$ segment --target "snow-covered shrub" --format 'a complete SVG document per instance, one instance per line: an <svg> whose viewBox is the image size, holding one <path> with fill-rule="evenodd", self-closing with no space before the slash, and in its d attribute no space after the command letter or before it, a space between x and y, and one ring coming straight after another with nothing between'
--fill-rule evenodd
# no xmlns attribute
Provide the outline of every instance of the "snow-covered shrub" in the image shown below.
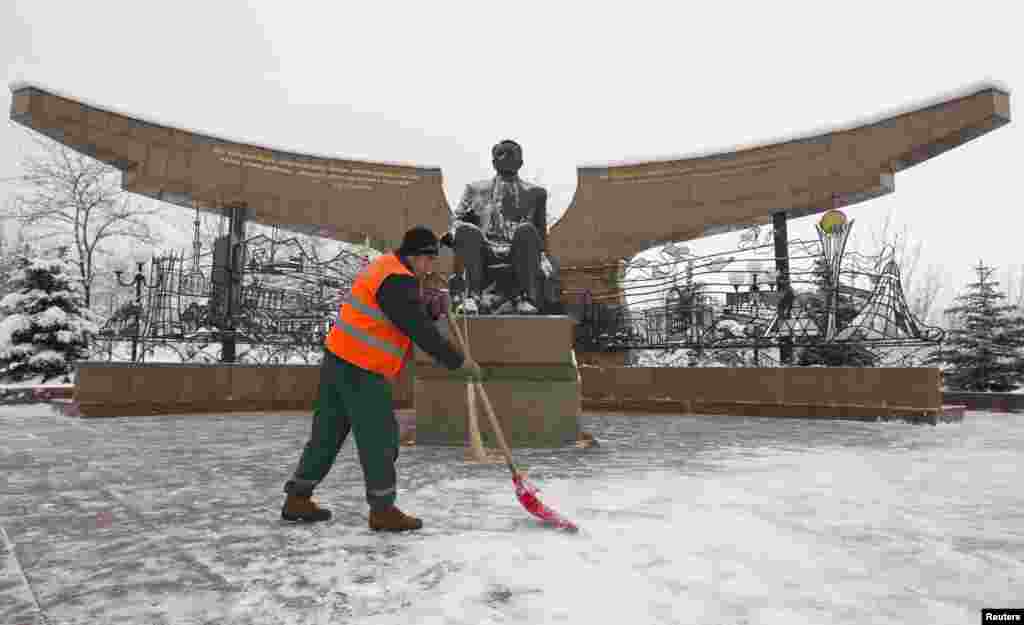
<svg viewBox="0 0 1024 625"><path fill-rule="evenodd" d="M0 378L6 382L45 381L57 378L69 381L74 362L87 357L89 344L98 331L97 316L84 306L84 295L70 265L60 259L30 258L23 255L17 258L16 267L8 276L9 293L0 300Z"/></svg>

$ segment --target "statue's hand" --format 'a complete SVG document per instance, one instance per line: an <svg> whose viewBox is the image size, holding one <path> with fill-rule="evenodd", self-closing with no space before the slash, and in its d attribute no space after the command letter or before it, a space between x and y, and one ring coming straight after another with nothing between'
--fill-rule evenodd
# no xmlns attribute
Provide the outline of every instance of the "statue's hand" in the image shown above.
<svg viewBox="0 0 1024 625"><path fill-rule="evenodd" d="M471 224L480 227L481 219L479 215L473 210L469 210L464 213L456 217L458 222L459 221Z"/></svg>

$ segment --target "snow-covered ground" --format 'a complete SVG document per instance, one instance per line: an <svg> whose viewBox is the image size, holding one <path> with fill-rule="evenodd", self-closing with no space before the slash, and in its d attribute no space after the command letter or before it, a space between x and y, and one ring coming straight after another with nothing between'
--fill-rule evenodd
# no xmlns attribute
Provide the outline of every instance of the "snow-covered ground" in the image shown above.
<svg viewBox="0 0 1024 625"><path fill-rule="evenodd" d="M401 536L376 535L366 530L361 478L351 441L317 494L337 515L328 525L294 526L279 522L280 490L308 433L308 417L264 415L77 420L55 415L45 406L0 407L0 475L5 482L0 519L7 541L0 545L0 622L27 623L37 604L53 623L688 623L960 623L976 621L981 607L1021 607L1024 576L1024 415L968 413L963 423L935 426L769 419L587 416L581 425L604 443L594 450L519 450L516 457L542 489L542 500L581 524L582 533L570 536L537 526L515 500L506 469L499 465L468 465L460 448L403 447L399 464L400 506L425 518L424 532Z"/></svg>

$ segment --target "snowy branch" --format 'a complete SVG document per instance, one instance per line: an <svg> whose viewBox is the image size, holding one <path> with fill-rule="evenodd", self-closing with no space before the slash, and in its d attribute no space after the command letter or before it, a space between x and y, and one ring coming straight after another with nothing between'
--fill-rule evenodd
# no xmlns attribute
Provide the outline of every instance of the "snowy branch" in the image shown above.
<svg viewBox="0 0 1024 625"><path fill-rule="evenodd" d="M66 239L73 254L69 260L77 267L85 290L86 307L90 305L96 273L96 254L109 258L108 244L116 239L128 239L144 245L155 245L160 239L146 220L157 213L156 207L140 207L129 202L120 186L120 173L116 168L95 160L49 140L32 137L40 151L25 158L22 164L23 173L16 181L19 187L11 210L12 216L38 240Z"/></svg>

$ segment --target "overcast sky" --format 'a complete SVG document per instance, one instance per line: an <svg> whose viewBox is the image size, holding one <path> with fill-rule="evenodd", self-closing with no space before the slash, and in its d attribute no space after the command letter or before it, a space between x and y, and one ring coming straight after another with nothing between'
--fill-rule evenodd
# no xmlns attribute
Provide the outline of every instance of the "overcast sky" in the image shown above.
<svg viewBox="0 0 1024 625"><path fill-rule="evenodd" d="M533 2L485 3L441 2L297 3L214 0L161 3L3 0L0 4L0 64L7 81L35 81L80 98L176 126L296 151L442 167L449 204L454 204L466 182L491 176L489 147L500 138L513 137L525 147L524 177L549 187L551 211L562 213L573 198L577 164L663 157L762 142L827 127L838 127L989 79L1012 89L1024 82L1024 45L1009 5L1000 2L658 3ZM942 264L950 276L945 301L972 276L971 266L980 259L1004 269L1022 263L1023 207L1013 186L1020 175L1021 121L1009 125L895 176L896 193L845 209L858 222L852 237L865 239L890 210L897 228L907 224L924 244L922 263ZM19 125L0 124L0 178L18 174L18 160L28 144ZM791 237L813 237L813 217L792 223ZM699 250L733 245L736 234L690 245ZM0 101L6 117L11 95L4 88Z"/></svg>

